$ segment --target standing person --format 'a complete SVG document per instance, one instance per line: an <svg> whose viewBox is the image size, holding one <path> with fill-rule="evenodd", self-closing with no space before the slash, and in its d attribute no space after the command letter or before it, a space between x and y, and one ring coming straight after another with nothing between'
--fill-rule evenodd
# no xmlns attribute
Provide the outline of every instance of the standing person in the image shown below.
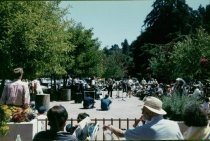
<svg viewBox="0 0 210 141"><path fill-rule="evenodd" d="M36 95L39 94L43 94L43 91L39 80L38 79L34 79L31 83L31 89L32 91L31 96L31 101L35 101Z"/></svg>
<svg viewBox="0 0 210 141"><path fill-rule="evenodd" d="M145 79L143 78L141 81L141 85L142 85L144 89L147 83Z"/></svg>
<svg viewBox="0 0 210 141"><path fill-rule="evenodd" d="M210 138L210 129L208 121L208 117L207 113L202 107L200 104L192 103L185 108L183 118L184 116L184 122L188 127L188 128L184 133L184 139L189 140L209 140Z"/></svg>
<svg viewBox="0 0 210 141"><path fill-rule="evenodd" d="M91 87L94 91L96 88L96 81L95 77L92 77L91 80Z"/></svg>
<svg viewBox="0 0 210 141"><path fill-rule="evenodd" d="M203 99L203 96L202 91L201 91L199 86L197 85L196 85L194 90L192 96L198 99L199 101L202 97Z"/></svg>
<svg viewBox="0 0 210 141"><path fill-rule="evenodd" d="M133 80L129 77L128 81L127 82L127 97L128 95L130 99L132 93L131 88L132 88Z"/></svg>
<svg viewBox="0 0 210 141"><path fill-rule="evenodd" d="M127 81L125 77L122 81L122 90L123 92L127 92Z"/></svg>
<svg viewBox="0 0 210 141"><path fill-rule="evenodd" d="M48 113L47 111L48 125L50 125L50 129L45 131L41 131L36 134L33 139L33 141L47 141L60 140L73 141L77 141L77 140L76 136L74 136L69 133L64 131L64 129L66 122L68 118L68 114L66 110L63 106L59 105L56 105L49 109Z"/></svg>
<svg viewBox="0 0 210 141"><path fill-rule="evenodd" d="M43 91L39 80L37 79L36 79L32 81L32 93L37 94L43 94Z"/></svg>
<svg viewBox="0 0 210 141"><path fill-rule="evenodd" d="M185 92L184 89L184 88L186 84L187 83L183 80L185 79L179 78L177 78L172 91L172 95L175 94L181 96L186 93L183 92Z"/></svg>
<svg viewBox="0 0 210 141"><path fill-rule="evenodd" d="M27 84L21 80L23 76L23 68L15 68L13 71L13 78L14 80L10 83L5 86L3 91L2 96L0 100L0 104L5 104L7 105L20 107L24 108L28 108L30 104L30 97L29 88Z"/></svg>
<svg viewBox="0 0 210 141"><path fill-rule="evenodd" d="M108 81L108 95L112 98L113 84L113 80L110 78Z"/></svg>
<svg viewBox="0 0 210 141"><path fill-rule="evenodd" d="M149 96L144 99L144 103L142 111L142 115L136 124L135 124L136 127L133 129L129 129L125 131L122 130L114 127L111 125L104 125L103 129L105 130L109 130L119 137L125 137L126 140L178 140L183 139L183 136L177 123L177 122L165 119L163 117L166 113L162 108L162 101L155 97ZM141 126L136 126L137 124L141 121L146 123L142 125Z"/></svg>
<svg viewBox="0 0 210 141"><path fill-rule="evenodd" d="M105 97L101 99L101 110L109 110L110 109L110 105L112 102L108 97L110 96L106 95L105 96Z"/></svg>
<svg viewBox="0 0 210 141"><path fill-rule="evenodd" d="M205 101L201 104L204 110L205 110L208 115L209 115L210 111L210 106L209 104L210 100L209 102L209 97L205 97L204 100Z"/></svg>

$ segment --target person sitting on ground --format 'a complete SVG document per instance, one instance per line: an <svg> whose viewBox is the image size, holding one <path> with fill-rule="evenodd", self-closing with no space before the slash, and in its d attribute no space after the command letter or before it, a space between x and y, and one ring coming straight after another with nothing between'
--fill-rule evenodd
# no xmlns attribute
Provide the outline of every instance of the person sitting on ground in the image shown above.
<svg viewBox="0 0 210 141"><path fill-rule="evenodd" d="M177 123L177 122L165 119L163 117L166 113L162 108L162 101L155 97L149 96L143 99L144 103L142 111L142 115L138 121L138 122L142 121L146 121L146 123L140 126L137 126L133 129L128 129L124 131L120 129L116 128L111 125L104 125L103 129L105 130L109 130L114 133L117 137L125 137L126 140L178 140L183 139L183 136Z"/></svg>
<svg viewBox="0 0 210 141"><path fill-rule="evenodd" d="M184 132L183 137L184 135L184 139L189 140L209 140L210 138L210 128L208 122L208 116L206 112L202 107L200 104L196 103L192 103L185 107L183 116L185 125L189 126L188 127L188 129Z"/></svg>
<svg viewBox="0 0 210 141"><path fill-rule="evenodd" d="M64 129L66 122L68 118L68 114L66 110L63 106L59 105L56 105L54 106L48 110L47 115L48 120L48 124L50 127L50 129L45 131L41 131L36 134L33 139L33 141L47 141L60 140L73 141L77 141L78 139L74 136L69 133L64 131Z"/></svg>
<svg viewBox="0 0 210 141"><path fill-rule="evenodd" d="M89 93L87 93L85 97L84 95L83 104L84 109L88 109L95 108L94 103L95 105L95 102L93 98L91 97Z"/></svg>
<svg viewBox="0 0 210 141"><path fill-rule="evenodd" d="M101 110L109 110L110 109L110 105L112 102L108 97L110 96L106 95L105 96L105 97L101 99Z"/></svg>

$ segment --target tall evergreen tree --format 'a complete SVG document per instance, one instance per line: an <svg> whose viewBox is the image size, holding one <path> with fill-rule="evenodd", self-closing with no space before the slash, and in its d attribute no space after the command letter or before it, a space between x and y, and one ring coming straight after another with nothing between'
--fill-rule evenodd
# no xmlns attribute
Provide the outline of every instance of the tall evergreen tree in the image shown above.
<svg viewBox="0 0 210 141"><path fill-rule="evenodd" d="M144 31L138 36L137 40L133 41L131 45L131 48L133 48L134 52L133 51L134 57L134 62L136 70L136 73L140 73L141 76L143 76L150 72L149 69L149 60L152 56L152 55L148 50L146 44L165 44L170 42L174 40L183 35L185 35L189 34L194 31L195 28L199 26L200 25L196 22L196 18L195 13L186 3L185 0L156 0L153 5L153 9L147 16L144 22Z"/></svg>

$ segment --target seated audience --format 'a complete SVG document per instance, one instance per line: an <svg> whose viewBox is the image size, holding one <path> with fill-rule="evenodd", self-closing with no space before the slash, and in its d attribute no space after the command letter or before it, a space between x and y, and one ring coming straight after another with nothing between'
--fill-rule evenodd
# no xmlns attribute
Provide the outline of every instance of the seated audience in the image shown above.
<svg viewBox="0 0 210 141"><path fill-rule="evenodd" d="M78 124L74 125L70 124L67 124L66 127L66 131L72 134L73 134L75 130L78 126ZM78 123L87 117L89 117L89 114L85 113L79 113L77 117L77 123Z"/></svg>
<svg viewBox="0 0 210 141"><path fill-rule="evenodd" d="M57 106L54 106L48 110L47 115L48 120L48 124L50 127L50 129L48 130L39 132L34 136L33 141L49 141L58 140L73 141L77 141L77 140L76 136L74 136L69 133L64 131L64 129L66 122L68 118L68 114L66 110L63 106L59 105L55 105Z"/></svg>
<svg viewBox="0 0 210 141"><path fill-rule="evenodd" d="M110 109L110 105L112 102L108 97L110 96L106 95L105 96L105 97L101 99L101 110L109 110Z"/></svg>
<svg viewBox="0 0 210 141"><path fill-rule="evenodd" d="M78 113L77 120L77 124L75 125L68 124L66 127L66 131L72 134L73 135L75 135L80 141L89 140L90 136L89 131L93 128L91 128L94 123L92 123L88 114L86 113L80 113L79 115Z"/></svg>
<svg viewBox="0 0 210 141"><path fill-rule="evenodd" d="M195 103L191 103L184 109L184 113L183 118L184 116L184 122L188 127L188 128L183 135L185 140L209 140L210 138L210 128L208 122L208 117L206 112L202 107L200 104Z"/></svg>

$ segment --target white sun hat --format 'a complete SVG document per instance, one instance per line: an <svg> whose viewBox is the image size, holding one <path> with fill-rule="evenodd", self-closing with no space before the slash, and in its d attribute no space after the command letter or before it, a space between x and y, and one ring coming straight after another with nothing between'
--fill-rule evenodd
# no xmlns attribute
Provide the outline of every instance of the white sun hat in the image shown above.
<svg viewBox="0 0 210 141"><path fill-rule="evenodd" d="M167 114L165 110L162 109L162 101L157 98L152 96L147 96L149 97L145 97L144 101L143 99L144 103L144 106L151 111L160 115L164 115Z"/></svg>

